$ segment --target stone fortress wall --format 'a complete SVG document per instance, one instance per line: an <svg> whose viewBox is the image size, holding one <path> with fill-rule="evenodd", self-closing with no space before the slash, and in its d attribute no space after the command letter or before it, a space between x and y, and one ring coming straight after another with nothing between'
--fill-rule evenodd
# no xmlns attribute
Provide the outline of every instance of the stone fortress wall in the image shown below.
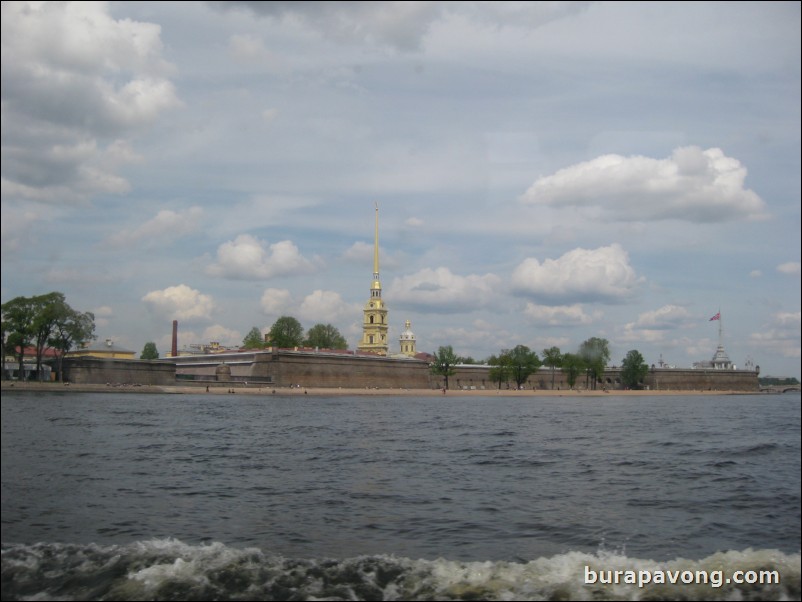
<svg viewBox="0 0 802 602"><path fill-rule="evenodd" d="M432 389L444 388L445 378L432 374L426 361L338 352L274 350L266 351L185 356L152 361L132 360L105 360L82 358L65 361L67 379L77 384L128 383L168 385L183 384L219 384L279 387L335 388ZM701 390L755 392L759 391L757 371L749 370L651 368L642 385L650 390ZM491 381L489 365L460 365L449 379L449 389L492 390L498 389L498 384ZM526 389L549 390L553 389L569 390L563 372L543 367L530 377L524 385ZM610 368L596 385L597 389L618 390L623 389L618 368ZM575 389L593 388L582 373L577 379Z"/></svg>

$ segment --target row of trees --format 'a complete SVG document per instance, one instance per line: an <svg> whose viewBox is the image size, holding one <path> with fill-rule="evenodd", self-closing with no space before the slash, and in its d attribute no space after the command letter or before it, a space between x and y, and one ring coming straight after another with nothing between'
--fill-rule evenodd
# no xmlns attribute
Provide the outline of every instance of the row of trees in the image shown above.
<svg viewBox="0 0 802 602"><path fill-rule="evenodd" d="M47 294L30 297L17 297L1 305L2 317L0 321L0 327L2 331L2 355L4 363L7 355L16 355L19 363L19 378L24 379L24 357L26 348L35 348L37 378L43 379L42 361L47 348L54 350L57 362L57 371L60 381L63 377L62 362L64 354L75 346L83 344L95 339L95 330L94 315L90 312L80 312L69 306L63 293L53 292ZM5 365L1 377L6 378Z"/></svg>
<svg viewBox="0 0 802 602"><path fill-rule="evenodd" d="M498 383L499 389L503 383L515 382L516 388L520 388L543 364L551 369L552 389L554 389L555 371L559 367L563 372L568 385L573 388L576 384L578 378L584 371L586 382L586 388L596 388L596 384L601 380L610 358L609 344L606 339L593 337L583 342L576 353L564 353L556 346L542 350L542 360L536 352L523 344L489 357L487 362L491 367L489 375L492 382ZM648 372L648 366L644 361L643 356L636 350L630 350L622 361L621 374L622 383L629 388L638 388ZM433 373L444 377L448 389L448 377L456 374L456 365L465 362L454 351L452 346L443 346L438 349L431 367Z"/></svg>
<svg viewBox="0 0 802 602"><path fill-rule="evenodd" d="M347 341L333 325L318 323L308 330L305 337L302 325L296 318L289 316L281 316L272 326L266 338L262 336L261 332L257 327L253 327L243 340L243 347L250 349L257 349L272 346L282 348L305 347L314 347L324 349L347 349Z"/></svg>

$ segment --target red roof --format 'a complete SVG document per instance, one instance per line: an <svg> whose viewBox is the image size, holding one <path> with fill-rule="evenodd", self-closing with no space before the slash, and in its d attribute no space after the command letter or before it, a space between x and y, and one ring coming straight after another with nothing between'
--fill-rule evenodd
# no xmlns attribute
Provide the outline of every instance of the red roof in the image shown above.
<svg viewBox="0 0 802 602"><path fill-rule="evenodd" d="M47 346L44 350L42 357L45 358L55 358L58 356L58 352L54 349ZM32 346L25 346L23 356L26 357L36 357L37 354L36 347ZM18 356L21 347L17 346L14 349L14 355Z"/></svg>

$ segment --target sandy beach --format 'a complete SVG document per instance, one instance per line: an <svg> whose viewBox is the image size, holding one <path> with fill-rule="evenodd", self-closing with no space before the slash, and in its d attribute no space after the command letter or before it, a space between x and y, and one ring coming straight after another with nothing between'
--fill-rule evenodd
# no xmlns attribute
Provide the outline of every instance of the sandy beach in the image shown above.
<svg viewBox="0 0 802 602"><path fill-rule="evenodd" d="M657 396L684 395L734 395L755 394L760 392L701 390L586 390L582 389L560 390L460 389L450 389L445 392L441 389L341 388L311 387L274 387L251 385L240 383L224 384L214 383L207 388L205 384L166 386L127 384L82 384L3 381L0 386L1 391L57 392L62 391L133 393L176 394L226 394L265 395L366 396L412 396L416 397L469 396L544 397Z"/></svg>

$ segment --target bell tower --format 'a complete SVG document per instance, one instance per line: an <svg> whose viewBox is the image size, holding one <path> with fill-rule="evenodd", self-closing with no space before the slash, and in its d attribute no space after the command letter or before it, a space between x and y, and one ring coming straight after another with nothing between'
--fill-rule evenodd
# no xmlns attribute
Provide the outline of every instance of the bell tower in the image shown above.
<svg viewBox="0 0 802 602"><path fill-rule="evenodd" d="M386 356L388 352L388 326L387 317L388 311L381 297L381 285L379 273L379 249L378 202L375 208L375 237L374 244L373 277L369 298L363 311L363 332L362 339L358 347L358 351L369 352Z"/></svg>

